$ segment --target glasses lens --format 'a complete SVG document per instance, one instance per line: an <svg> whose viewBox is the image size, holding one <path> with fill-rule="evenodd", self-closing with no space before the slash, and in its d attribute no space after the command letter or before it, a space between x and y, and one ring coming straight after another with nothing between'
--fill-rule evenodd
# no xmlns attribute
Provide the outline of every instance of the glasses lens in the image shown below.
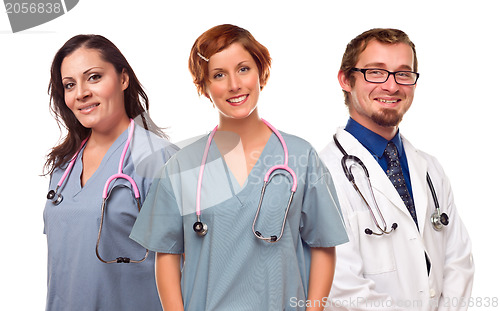
<svg viewBox="0 0 500 311"><path fill-rule="evenodd" d="M378 83L382 83L386 81L389 74L389 72L384 70L378 69L367 69L365 72L365 79L369 82Z"/></svg>
<svg viewBox="0 0 500 311"><path fill-rule="evenodd" d="M397 83L405 85L412 85L416 83L417 77L417 73L409 71L399 71L395 73L395 78Z"/></svg>
<svg viewBox="0 0 500 311"><path fill-rule="evenodd" d="M382 69L365 69L365 77L366 81L374 83L383 83L387 81L388 77L391 73L389 71ZM412 85L416 83L418 77L417 73L410 71L398 71L394 72L394 76L397 83L403 85Z"/></svg>

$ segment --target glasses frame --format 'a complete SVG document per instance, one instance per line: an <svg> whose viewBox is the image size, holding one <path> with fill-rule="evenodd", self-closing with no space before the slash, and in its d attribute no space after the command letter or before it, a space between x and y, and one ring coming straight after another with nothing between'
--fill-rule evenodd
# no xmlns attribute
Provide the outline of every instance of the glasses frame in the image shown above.
<svg viewBox="0 0 500 311"><path fill-rule="evenodd" d="M420 74L419 73L407 70L404 70L392 72L384 69L376 68L366 68L362 69L358 68L352 68L351 71L354 71L363 73L364 78L366 82L380 84L387 82L387 81L391 75L393 75L396 83L400 85L411 86L416 84L418 80ZM369 70L378 70L383 71L388 73L388 74L385 80L379 82L369 81L366 76L366 71L368 71ZM396 73L407 72L411 73L416 74L416 78L414 83L401 83L397 81Z"/></svg>

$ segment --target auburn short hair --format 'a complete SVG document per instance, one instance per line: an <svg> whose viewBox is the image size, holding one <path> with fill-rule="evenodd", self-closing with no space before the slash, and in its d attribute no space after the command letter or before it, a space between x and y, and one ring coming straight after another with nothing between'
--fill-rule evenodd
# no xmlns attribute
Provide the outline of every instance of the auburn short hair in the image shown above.
<svg viewBox="0 0 500 311"><path fill-rule="evenodd" d="M198 37L192 47L189 59L189 68L199 95L203 95L210 99L206 86L209 78L208 71L208 61L211 56L227 48L232 44L237 43L241 44L249 53L252 57L257 65L259 72L259 77L261 89L265 86L270 75L271 59L268 49L256 40L249 31L240 27L228 24L222 24L214 27L206 31Z"/></svg>

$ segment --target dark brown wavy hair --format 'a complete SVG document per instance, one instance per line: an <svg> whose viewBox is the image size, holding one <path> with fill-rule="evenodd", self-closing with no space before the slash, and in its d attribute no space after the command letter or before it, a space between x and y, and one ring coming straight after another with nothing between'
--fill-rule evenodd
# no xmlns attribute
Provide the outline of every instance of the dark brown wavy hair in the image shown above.
<svg viewBox="0 0 500 311"><path fill-rule="evenodd" d="M59 144L52 148L48 155L44 168L45 174L51 174L55 168L61 167L70 160L72 156L76 153L82 142L86 138L90 135L90 129L83 126L77 119L71 110L66 106L64 95L64 89L61 74L61 65L64 59L79 48L84 48L97 50L100 54L103 60L112 64L118 74L124 71L129 75L129 84L127 88L124 92L124 101L126 112L129 118L141 117L143 125L145 128L162 137L167 137L162 131L149 117L147 112L149 108L149 100L143 88L131 67L124 56L120 51L111 41L104 37L99 35L77 35L68 40L58 51L53 60L51 67L51 76L48 91L50 98L50 108L60 128L64 127L67 131L67 135L63 138Z"/></svg>

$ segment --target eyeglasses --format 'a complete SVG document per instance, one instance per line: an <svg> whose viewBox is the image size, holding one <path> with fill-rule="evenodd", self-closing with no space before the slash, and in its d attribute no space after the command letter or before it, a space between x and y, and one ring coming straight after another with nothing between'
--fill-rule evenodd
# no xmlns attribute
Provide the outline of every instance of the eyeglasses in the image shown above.
<svg viewBox="0 0 500 311"><path fill-rule="evenodd" d="M401 71L391 72L387 70L383 69L371 68L361 69L357 68L353 68L352 71L362 72L366 81L372 83L385 83L388 79L390 75L394 75L395 82L400 85L415 85L419 77L419 73L414 72L410 71Z"/></svg>

